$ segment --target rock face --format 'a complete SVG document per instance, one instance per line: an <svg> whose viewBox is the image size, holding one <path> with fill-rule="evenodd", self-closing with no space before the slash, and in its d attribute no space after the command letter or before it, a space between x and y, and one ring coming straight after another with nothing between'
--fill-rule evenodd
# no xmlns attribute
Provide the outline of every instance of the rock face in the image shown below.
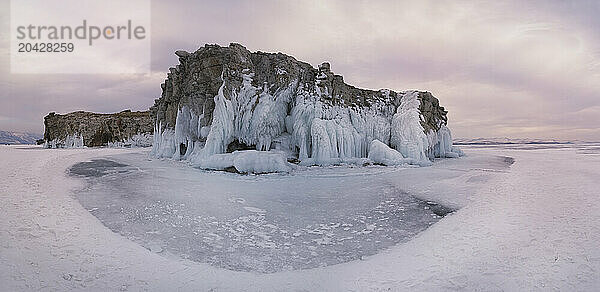
<svg viewBox="0 0 600 292"><path fill-rule="evenodd" d="M398 92L386 89L376 91L356 88L345 83L342 76L334 74L329 63L323 63L317 68L282 53L251 52L238 43L226 47L207 45L192 53L176 51L180 64L170 69L166 80L162 85L162 95L150 110L151 114L156 120L153 149L152 154L157 157L169 157L177 159L186 159L199 164L210 156L242 149L271 150L279 151L291 159L297 159L307 165L357 161L368 156L370 144L376 139L415 161L427 161L434 157L454 157L450 131L446 126L447 119L445 110L431 93L422 91L410 91Z"/></svg>
<svg viewBox="0 0 600 292"><path fill-rule="evenodd" d="M45 128L44 139L47 148L110 146L151 146L154 124L154 120L148 111L140 112L134 112L127 110L119 113L109 114L92 113L81 111L74 112L62 115L53 113L48 114L44 119Z"/></svg>

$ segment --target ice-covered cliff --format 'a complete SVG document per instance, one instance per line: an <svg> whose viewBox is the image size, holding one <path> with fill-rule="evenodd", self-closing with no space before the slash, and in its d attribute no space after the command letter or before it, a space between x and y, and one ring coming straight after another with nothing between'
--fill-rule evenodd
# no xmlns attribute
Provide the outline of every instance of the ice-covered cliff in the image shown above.
<svg viewBox="0 0 600 292"><path fill-rule="evenodd" d="M226 47L207 45L192 53L176 51L180 64L171 69L162 85L162 96L156 100L151 112L156 118L152 156L186 159L197 165L214 164L214 155L249 149L260 150L252 155L258 162L260 153L268 154L279 153L289 160L297 160L306 165L323 165L343 162L360 163L367 161L373 140L377 140L402 155L388 155L384 157L405 157L409 163L427 165L433 157L458 157L461 151L452 147L451 133L447 126L447 113L431 93L422 91L397 92L386 89L376 91L356 88L343 82L343 76L333 74L329 63L322 63L318 69L282 53L251 52L238 43ZM377 144L379 152L383 145Z"/></svg>
<svg viewBox="0 0 600 292"><path fill-rule="evenodd" d="M50 148L71 148L99 146L139 146L144 147L152 145L153 137L152 138L154 120L150 115L148 111L140 112L134 112L126 110L118 113L110 114L93 113L81 111L74 112L62 115L61 114L51 113L44 118L45 131L44 135L45 147Z"/></svg>

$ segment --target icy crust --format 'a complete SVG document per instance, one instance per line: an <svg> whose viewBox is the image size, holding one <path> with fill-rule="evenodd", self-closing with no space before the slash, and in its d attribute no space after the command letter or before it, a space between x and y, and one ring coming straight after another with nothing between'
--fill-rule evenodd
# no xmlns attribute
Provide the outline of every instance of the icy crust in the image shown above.
<svg viewBox="0 0 600 292"><path fill-rule="evenodd" d="M378 140L373 140L370 144L368 158L372 163L385 165L390 166L406 164L410 164L422 166L430 166L431 162L427 160L418 161L412 158L405 158L400 152L396 150L391 148L385 144Z"/></svg>
<svg viewBox="0 0 600 292"><path fill-rule="evenodd" d="M423 118L419 110L420 106L420 102L417 91L410 91L405 94L399 107L394 115L392 122L391 145L406 157L419 161L425 161L431 158L437 157L444 158L456 158L465 154L457 147L453 147L452 142L451 130L445 124L439 123L439 130L435 132L431 130L426 134L422 124Z"/></svg>
<svg viewBox="0 0 600 292"><path fill-rule="evenodd" d="M107 147L118 148L142 147L151 147L153 144L153 135L148 133L141 133L143 134L138 134L134 135L123 141L111 142L108 143Z"/></svg>
<svg viewBox="0 0 600 292"><path fill-rule="evenodd" d="M54 140L44 142L44 148L83 148L84 146L83 136L82 136L78 134L74 134L72 135L67 135L64 140L62 139L52 139Z"/></svg>
<svg viewBox="0 0 600 292"><path fill-rule="evenodd" d="M396 149L406 157L415 159L419 161L426 160L431 149L430 142L435 143L434 135L429 136L424 133L424 129L421 124L421 116L419 110L420 102L417 96L418 92L410 92L405 95L392 120L391 146Z"/></svg>
<svg viewBox="0 0 600 292"><path fill-rule="evenodd" d="M301 165L328 165L342 163L370 163L368 156L377 159L376 163L391 165L407 163L424 166L429 165L434 157L459 157L462 151L452 146L451 132L441 121L437 132L431 130L426 135L421 124L423 118L419 110L420 103L418 91L403 92L399 107L395 108L388 91L382 90L384 98L374 102L369 107L329 105L321 101L324 94L331 94L318 88L318 78L314 87L320 90L308 90L295 79L286 87L270 95L267 84L257 88L251 84L254 74L246 70L242 75L242 85L237 89L231 89L228 99L224 91L228 87L224 81L214 99L215 105L210 128L200 126L205 113L197 114L184 104L178 111L174 129L164 128L160 121L155 128L152 156L185 160L205 168L223 169L233 166L233 158L242 154L212 157L227 152L229 144L236 141L245 145L254 145L256 150L247 156L254 158L271 158L268 151L276 148L297 158ZM273 163L273 172L282 169L278 163ZM371 145L377 146L376 153L370 155Z"/></svg>
<svg viewBox="0 0 600 292"><path fill-rule="evenodd" d="M247 151L236 151L232 153L216 154L196 162L195 166L203 169L222 170L227 170L233 168L240 173L258 173L288 172L292 170L292 165L288 163L282 154L268 151L245 150Z"/></svg>
<svg viewBox="0 0 600 292"><path fill-rule="evenodd" d="M170 129L164 129L161 122L155 128L155 135L152 154L157 157L165 157L177 159L188 159L192 162L197 162L205 159L213 155L225 153L229 144L235 139L247 145L256 145L257 150L266 151L271 149L273 140L285 132L287 108L293 92L293 86L287 89L272 95L268 93L267 88L255 88L250 84L252 74L246 74L244 78L243 86L240 91L232 91L230 100L226 98L224 92L224 84L220 87L219 92L214 98L215 105L211 127L203 127L200 121L204 118L203 114L197 115L186 106L181 107L178 112L174 131Z"/></svg>
<svg viewBox="0 0 600 292"><path fill-rule="evenodd" d="M143 133L134 135L123 141L109 142L105 147L114 148L119 148L142 147L151 147L153 144L153 135L148 133ZM60 139L56 139L44 142L44 148L83 148L87 146L85 146L83 136L77 134L72 135L68 135L64 140Z"/></svg>

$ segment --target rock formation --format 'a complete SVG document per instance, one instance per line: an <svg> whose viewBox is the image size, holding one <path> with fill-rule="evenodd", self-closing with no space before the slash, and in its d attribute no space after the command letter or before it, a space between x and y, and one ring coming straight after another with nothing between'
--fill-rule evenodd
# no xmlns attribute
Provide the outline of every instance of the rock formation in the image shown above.
<svg viewBox="0 0 600 292"><path fill-rule="evenodd" d="M49 148L107 146L151 146L154 126L154 120L148 111L140 112L134 112L126 110L121 112L112 114L104 114L79 111L62 115L54 113L49 114L44 118L45 130L44 137L45 143L45 147Z"/></svg>
<svg viewBox="0 0 600 292"><path fill-rule="evenodd" d="M452 147L450 130L446 127L447 113L431 93L422 91L409 91L397 92L386 89L376 91L356 88L345 83L342 76L334 74L329 63L323 63L317 68L282 53L251 52L238 43L226 47L207 45L192 53L176 51L180 64L170 69L162 88L162 95L150 110L152 116L156 118L152 156L186 159L199 166L215 155L246 149L269 150L282 153L290 160L299 160L301 164L319 165L343 162L359 163L368 157L371 142L376 139L416 164L427 164L433 157L457 157L461 151ZM380 152L383 145L377 144Z"/></svg>

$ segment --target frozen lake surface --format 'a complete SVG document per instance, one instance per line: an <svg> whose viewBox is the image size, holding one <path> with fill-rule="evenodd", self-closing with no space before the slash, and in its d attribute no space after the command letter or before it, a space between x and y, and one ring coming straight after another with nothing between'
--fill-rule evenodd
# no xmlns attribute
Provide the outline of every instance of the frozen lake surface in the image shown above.
<svg viewBox="0 0 600 292"><path fill-rule="evenodd" d="M86 179L86 186L75 195L82 205L110 229L140 244L153 252L197 261L232 270L266 273L326 266L361 259L399 243L407 241L439 220L452 210L434 203L420 200L396 188L385 179L386 174L402 170L388 167L357 167L305 168L288 175L242 175L220 172L208 172L188 167L184 164L166 160L151 160L139 152L112 156L79 163L70 168L70 174Z"/></svg>
<svg viewBox="0 0 600 292"><path fill-rule="evenodd" d="M457 159L436 160L433 166L420 168L346 167L301 170L288 175L242 176L227 173L203 172L174 161L148 160L146 149L69 149L55 150L18 146L0 146L1 169L0 195L0 282L6 291L50 290L67 291L79 290L108 291L132 290L169 291L440 291L458 290L479 291L595 291L600 285L600 203L598 199L600 159L600 143L578 143L567 145L462 146L468 156ZM299 200L286 218L302 218L307 206L331 205L325 192L338 193L336 208L326 209L315 222L326 224L341 220L324 220L349 213L343 208L359 206L358 214L372 210L386 197L384 190L406 191L417 198L434 201L457 210L410 239L363 258L327 267L270 273L236 271L220 268L224 264L181 260L183 252L170 249L191 247L165 235L152 234L177 228L158 229L172 223L178 228L189 228L184 215L213 216L221 225L235 218L264 214L264 220L273 220L282 209L261 207L259 198L272 198L270 204L283 204L308 192L316 203ZM106 220L136 222L139 233L127 223L119 234L106 227ZM105 199L82 208L82 189L89 194L96 192ZM112 192L102 192L102 185L88 184L99 179L119 180ZM143 214L155 214L169 221L147 228ZM115 218L106 217L104 224L91 214L107 207L114 212ZM368 230L366 225L352 225L356 237L378 236L376 227L369 235L357 232ZM275 225L289 232L304 228L308 224L296 222L292 225ZM91 162L97 165L81 164L76 176L67 176L69 167L81 162ZM144 200L156 207L152 212L144 210ZM122 211L112 204L130 202ZM272 236L276 252L283 245ZM331 229L319 234L309 234L322 239ZM270 242L256 237L256 242Z"/></svg>

